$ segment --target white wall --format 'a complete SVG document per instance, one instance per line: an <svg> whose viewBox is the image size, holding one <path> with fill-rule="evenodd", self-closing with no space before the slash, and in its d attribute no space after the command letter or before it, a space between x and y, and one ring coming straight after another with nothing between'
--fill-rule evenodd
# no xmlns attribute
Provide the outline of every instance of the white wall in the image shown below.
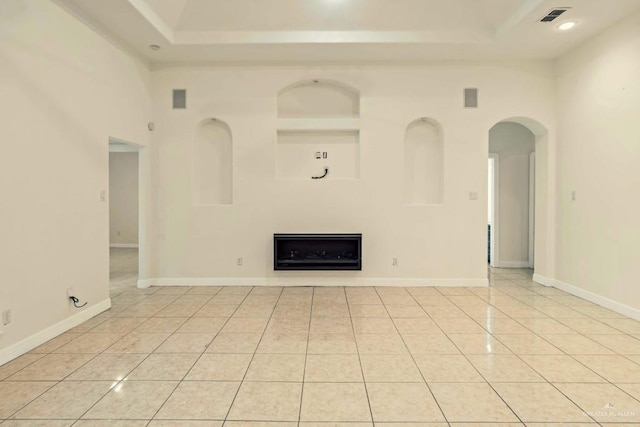
<svg viewBox="0 0 640 427"><path fill-rule="evenodd" d="M139 184L138 152L109 152L109 244L114 245L138 245L138 212L139 196L138 192Z"/></svg>
<svg viewBox="0 0 640 427"><path fill-rule="evenodd" d="M492 127L489 133L489 152L498 154L497 170L498 174L498 220L495 225L497 233L497 243L494 264L499 267L528 267L529 249L529 154L535 151L535 137L533 133L521 124L509 122L501 122Z"/></svg>
<svg viewBox="0 0 640 427"><path fill-rule="evenodd" d="M494 221L495 212L495 205L494 207L495 199L495 179L494 172L495 168L494 164L496 159L490 154L488 165L488 190L489 194L488 201L488 225L492 225Z"/></svg>
<svg viewBox="0 0 640 427"><path fill-rule="evenodd" d="M152 73L153 89L155 177L152 187L158 189L154 211L152 259L148 283L258 283L405 284L409 283L486 284L487 165L488 131L495 123L512 116L531 117L553 130L554 78L549 64L539 63L411 66L399 67L159 67ZM278 179L276 174L277 136L277 92L295 82L317 78L341 82L360 91L360 178L347 180ZM273 272L272 235L277 232L363 232L363 271L336 273ZM444 146L444 197L442 206L406 206L403 201L403 141L408 124L421 117L430 117L442 125ZM228 206L196 206L192 196L193 135L198 124L208 116L227 122L233 135L233 204ZM480 87L480 109L462 109L463 87ZM171 91L175 88L187 88L189 104L186 110L171 110ZM469 192L478 192L478 200L469 200ZM236 266L236 257L243 257L244 265ZM392 266L392 257L399 258L399 267Z"/></svg>
<svg viewBox="0 0 640 427"><path fill-rule="evenodd" d="M559 164L557 280L576 288L635 308L635 316L640 318L640 288L638 284L638 266L640 262L640 202L637 197L640 186L640 71L640 13L636 13L558 61L558 158ZM577 196L574 202L570 196L573 190Z"/></svg>
<svg viewBox="0 0 640 427"><path fill-rule="evenodd" d="M0 6L0 114L2 118L2 151L0 165L0 308L12 308L13 323L3 328L0 337L0 364L70 326L78 319L75 314L97 312L109 306L108 235L108 203L101 201L101 192L108 189L108 141L110 136L143 144L147 144L149 113L149 73L147 67L127 55L49 1L43 0L2 0ZM69 286L88 304L83 310L74 309L66 297Z"/></svg>

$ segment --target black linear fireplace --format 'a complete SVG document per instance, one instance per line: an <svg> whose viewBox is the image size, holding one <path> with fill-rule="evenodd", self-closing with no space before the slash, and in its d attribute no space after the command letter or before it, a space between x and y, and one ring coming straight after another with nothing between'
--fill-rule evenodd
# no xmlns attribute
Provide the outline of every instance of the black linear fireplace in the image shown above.
<svg viewBox="0 0 640 427"><path fill-rule="evenodd" d="M361 255L361 248L362 234L274 234L274 270L362 270Z"/></svg>

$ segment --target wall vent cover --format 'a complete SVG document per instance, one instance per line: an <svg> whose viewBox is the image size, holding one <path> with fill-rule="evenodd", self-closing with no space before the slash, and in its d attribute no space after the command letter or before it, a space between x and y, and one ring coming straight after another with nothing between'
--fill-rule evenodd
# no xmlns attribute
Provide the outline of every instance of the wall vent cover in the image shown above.
<svg viewBox="0 0 640 427"><path fill-rule="evenodd" d="M173 92L173 109L185 109L186 107L186 89L174 89Z"/></svg>
<svg viewBox="0 0 640 427"><path fill-rule="evenodd" d="M464 107L467 108L477 108L478 106L478 89L476 88L465 88L464 91Z"/></svg>
<svg viewBox="0 0 640 427"><path fill-rule="evenodd" d="M570 7L564 7L562 8L555 8L548 12L545 16L540 19L540 22L551 22L567 11Z"/></svg>

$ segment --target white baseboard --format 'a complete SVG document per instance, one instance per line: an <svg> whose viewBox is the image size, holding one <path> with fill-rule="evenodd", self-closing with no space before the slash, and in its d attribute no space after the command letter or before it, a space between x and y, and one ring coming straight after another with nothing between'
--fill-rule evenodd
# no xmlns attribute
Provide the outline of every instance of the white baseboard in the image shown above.
<svg viewBox="0 0 640 427"><path fill-rule="evenodd" d="M530 265L528 261L498 261L493 264L494 267L499 268L530 268Z"/></svg>
<svg viewBox="0 0 640 427"><path fill-rule="evenodd" d="M558 280L554 280L554 287L591 302L636 320L640 320L640 310L602 296L567 283Z"/></svg>
<svg viewBox="0 0 640 427"><path fill-rule="evenodd" d="M533 281L546 286L551 286L588 301L636 320L640 320L640 310L583 289L574 285L569 284L556 279L547 278L538 274L533 274Z"/></svg>
<svg viewBox="0 0 640 427"><path fill-rule="evenodd" d="M535 282L541 284L545 286L550 287L554 286L554 280L541 275L536 273L534 273L532 279Z"/></svg>
<svg viewBox="0 0 640 427"><path fill-rule="evenodd" d="M110 243L110 248L137 248L139 247L138 243Z"/></svg>
<svg viewBox="0 0 640 427"><path fill-rule="evenodd" d="M91 306L78 313L71 316L32 335L6 348L0 350L0 365L1 365L22 355L55 337L65 332L99 314L107 310L111 307L111 300L109 298Z"/></svg>
<svg viewBox="0 0 640 427"><path fill-rule="evenodd" d="M368 279L364 278L358 285L363 286L387 286L391 287L395 286L402 287L420 286L443 287L488 287L489 283L488 279L447 279L443 278L439 279L435 278L374 278Z"/></svg>
<svg viewBox="0 0 640 427"><path fill-rule="evenodd" d="M451 279L415 278L372 278L350 277L275 277L261 278L248 277L244 278L155 278L138 280L138 288L146 288L150 286L377 286L402 287L407 286L474 287L488 287L488 279Z"/></svg>

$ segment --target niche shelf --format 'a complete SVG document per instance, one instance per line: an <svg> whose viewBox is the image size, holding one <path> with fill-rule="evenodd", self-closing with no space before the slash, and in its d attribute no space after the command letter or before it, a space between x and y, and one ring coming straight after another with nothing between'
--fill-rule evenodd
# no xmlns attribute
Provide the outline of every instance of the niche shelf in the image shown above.
<svg viewBox="0 0 640 427"><path fill-rule="evenodd" d="M280 118L277 123L278 131L324 131L358 131L360 128L360 122L359 118Z"/></svg>
<svg viewBox="0 0 640 427"><path fill-rule="evenodd" d="M421 118L410 123L405 131L404 150L405 173L404 180L404 204L409 205L439 205L443 203L444 171L444 153L442 129L438 122L429 118Z"/></svg>
<svg viewBox="0 0 640 427"><path fill-rule="evenodd" d="M228 205L232 203L232 136L229 126L224 122L214 118L202 120L197 127L194 144L193 187L195 203L199 205Z"/></svg>
<svg viewBox="0 0 640 427"><path fill-rule="evenodd" d="M345 179L358 179L360 174L360 151L359 146L360 124L359 111L360 97L357 91L341 83L332 81L310 80L294 84L281 90L278 95L277 143L277 178L282 179L309 180L314 176L321 176L326 168L330 171L322 180ZM316 153L320 153L320 158L316 158Z"/></svg>

